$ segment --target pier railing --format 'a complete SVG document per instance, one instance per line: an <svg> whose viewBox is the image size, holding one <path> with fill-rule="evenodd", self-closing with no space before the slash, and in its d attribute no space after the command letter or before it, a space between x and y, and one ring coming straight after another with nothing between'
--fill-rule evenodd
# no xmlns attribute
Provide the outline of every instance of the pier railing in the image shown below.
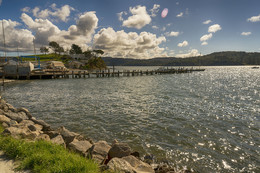
<svg viewBox="0 0 260 173"><path fill-rule="evenodd" d="M4 73L3 72L1 77L17 79L46 79L67 78L89 78L94 77L98 78L111 77L124 77L150 75L174 74L185 73L190 73L196 71L204 71L205 69L184 68L166 68L168 69L147 70L116 70L112 70L108 69L104 70L89 71L85 70L78 70L74 69L70 70L50 69L37 70L33 71L26 75L23 75L15 74L9 75Z"/></svg>

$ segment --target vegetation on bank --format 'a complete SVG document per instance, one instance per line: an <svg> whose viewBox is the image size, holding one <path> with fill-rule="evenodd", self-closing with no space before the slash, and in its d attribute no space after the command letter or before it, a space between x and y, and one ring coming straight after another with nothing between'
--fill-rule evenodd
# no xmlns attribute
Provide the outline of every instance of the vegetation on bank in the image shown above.
<svg viewBox="0 0 260 173"><path fill-rule="evenodd" d="M103 59L108 66L162 66L209 66L238 65L260 65L260 53L254 52L255 53L240 52L232 51L229 51L225 52L218 52L206 55L194 57L185 58L165 57L161 57L150 59L140 59L120 58L104 57Z"/></svg>
<svg viewBox="0 0 260 173"><path fill-rule="evenodd" d="M90 172L92 173L96 173L100 172L98 165L91 160L87 159L83 157L78 154L71 152L67 150L63 147L46 141L31 141L31 142L20 139L15 139L10 136L6 136L1 134L0 137L0 150L4 151L5 154L12 159L20 161L18 169L22 170L23 169L28 169L38 173L56 173L60 172L65 173L86 173ZM3 129L0 125L0 133L3 133Z"/></svg>

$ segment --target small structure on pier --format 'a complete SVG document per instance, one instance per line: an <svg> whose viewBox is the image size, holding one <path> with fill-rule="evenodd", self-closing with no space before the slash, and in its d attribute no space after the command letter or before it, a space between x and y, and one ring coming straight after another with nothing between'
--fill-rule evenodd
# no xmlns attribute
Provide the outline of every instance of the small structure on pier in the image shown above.
<svg viewBox="0 0 260 173"><path fill-rule="evenodd" d="M66 68L64 64L62 63L64 62L58 61L49 61L47 65L47 68L50 69L56 69L65 70Z"/></svg>
<svg viewBox="0 0 260 173"><path fill-rule="evenodd" d="M9 61L8 63L4 65L4 74L7 76L26 76L30 74L34 69L34 65L30 62L23 62L21 63L13 61Z"/></svg>

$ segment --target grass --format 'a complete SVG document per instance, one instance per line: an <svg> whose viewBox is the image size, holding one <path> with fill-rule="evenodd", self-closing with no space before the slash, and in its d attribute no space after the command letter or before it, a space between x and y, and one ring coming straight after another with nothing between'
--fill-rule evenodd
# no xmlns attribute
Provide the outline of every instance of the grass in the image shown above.
<svg viewBox="0 0 260 173"><path fill-rule="evenodd" d="M38 57L39 57L41 62L46 61L63 61L61 62L65 63L71 59L65 56L52 53L53 54L40 54L35 56ZM33 58L22 58L23 61L35 61L34 56L35 55L28 55L32 57Z"/></svg>
<svg viewBox="0 0 260 173"><path fill-rule="evenodd" d="M0 150L4 151L7 156L20 162L18 169L20 170L27 169L31 170L38 173L96 173L100 172L98 165L91 160L87 159L83 157L78 154L71 152L63 148L62 146L56 145L46 141L39 141L31 142L20 139L15 139L10 136L6 136L1 134L0 137ZM2 133L3 129L0 125L0 133Z"/></svg>

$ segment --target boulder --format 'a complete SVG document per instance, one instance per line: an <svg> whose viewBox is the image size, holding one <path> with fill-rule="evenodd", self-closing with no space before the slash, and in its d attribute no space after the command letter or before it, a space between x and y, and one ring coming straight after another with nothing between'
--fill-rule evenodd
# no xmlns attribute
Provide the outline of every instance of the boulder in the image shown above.
<svg viewBox="0 0 260 173"><path fill-rule="evenodd" d="M112 159L108 162L108 164L107 165L109 169L115 172L124 173L136 173L136 172L132 166L125 160L120 158L116 158L116 157Z"/></svg>
<svg viewBox="0 0 260 173"><path fill-rule="evenodd" d="M0 123L3 123L4 122L8 124L10 123L11 119L7 117L4 115L0 115Z"/></svg>
<svg viewBox="0 0 260 173"><path fill-rule="evenodd" d="M23 108L19 108L15 110L18 112L24 112L30 120L32 117L31 113L27 110L29 109Z"/></svg>
<svg viewBox="0 0 260 173"><path fill-rule="evenodd" d="M10 127L6 128L3 132L3 134L9 134L14 137L17 138L21 138L34 139L39 135L36 133L32 132L26 127L23 128L19 127Z"/></svg>
<svg viewBox="0 0 260 173"><path fill-rule="evenodd" d="M101 164L105 163L104 162L108 157L108 153L111 148L111 146L106 143L108 142L104 141L99 141L95 143L94 143L92 147L90 148L89 153L90 154L92 159L94 159L97 163Z"/></svg>
<svg viewBox="0 0 260 173"><path fill-rule="evenodd" d="M7 103L6 102L6 106L9 108L7 109L13 112L17 112L17 109L12 106L11 104Z"/></svg>
<svg viewBox="0 0 260 173"><path fill-rule="evenodd" d="M50 137L46 134L39 134L41 135L37 136L38 137L35 139L40 140L50 141Z"/></svg>
<svg viewBox="0 0 260 173"><path fill-rule="evenodd" d="M23 120L28 120L28 118L24 112L20 112L16 113L9 110L9 111L5 113L5 116L9 117L9 118L18 122L19 123Z"/></svg>
<svg viewBox="0 0 260 173"><path fill-rule="evenodd" d="M69 142L68 148L71 150L83 155L85 155L88 150L88 148L89 150L92 146L89 141L79 141L76 139L74 139L70 144Z"/></svg>
<svg viewBox="0 0 260 173"><path fill-rule="evenodd" d="M135 157L131 155L129 156L123 157L122 159L128 162L134 169L137 173L146 173L144 172L150 173L154 173L154 171L152 167L153 166L151 166L148 164L143 162Z"/></svg>
<svg viewBox="0 0 260 173"><path fill-rule="evenodd" d="M124 143L122 143L116 142L118 143L114 143L108 153L109 157L109 158L113 158L116 157L121 158L127 156L129 156L132 152L132 151L128 144Z"/></svg>
<svg viewBox="0 0 260 173"><path fill-rule="evenodd" d="M49 136L51 139L56 137L57 136L61 134L57 131L53 130L49 131L46 131L45 134L49 135Z"/></svg>
<svg viewBox="0 0 260 173"><path fill-rule="evenodd" d="M51 131L51 126L44 121L42 120L37 120L36 118L32 117L31 120L32 121L36 124L40 125L44 128L41 129L44 131Z"/></svg>
<svg viewBox="0 0 260 173"><path fill-rule="evenodd" d="M64 146L65 149L66 147L66 145L64 140L62 136L60 135L58 135L53 138L51 138L51 141L52 143Z"/></svg>
<svg viewBox="0 0 260 173"><path fill-rule="evenodd" d="M8 128L10 126L5 122L3 122L2 125L3 128Z"/></svg>
<svg viewBox="0 0 260 173"><path fill-rule="evenodd" d="M66 144L67 145L73 141L77 136L81 136L79 134L72 132L66 129L66 128L62 126L62 127L59 128L58 131L62 136Z"/></svg>
<svg viewBox="0 0 260 173"><path fill-rule="evenodd" d="M108 165L111 170L120 172L141 173L154 173L154 171L152 167L148 164L143 162L132 155L121 158L113 158L113 159L109 161Z"/></svg>

